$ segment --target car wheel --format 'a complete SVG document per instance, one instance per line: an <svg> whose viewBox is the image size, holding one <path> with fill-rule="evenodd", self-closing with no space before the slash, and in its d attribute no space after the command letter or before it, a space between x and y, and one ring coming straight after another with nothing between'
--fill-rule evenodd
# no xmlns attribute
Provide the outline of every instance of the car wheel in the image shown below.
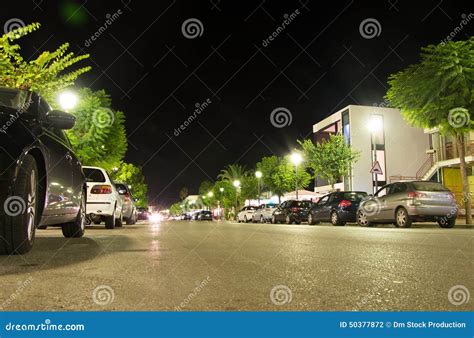
<svg viewBox="0 0 474 338"><path fill-rule="evenodd" d="M129 218L125 218L126 224L129 225L133 225L134 223L132 217L132 216Z"/></svg>
<svg viewBox="0 0 474 338"><path fill-rule="evenodd" d="M247 217L248 216L244 216L244 222L247 223L248 222Z"/></svg>
<svg viewBox="0 0 474 338"><path fill-rule="evenodd" d="M357 213L357 222L360 226L364 227L368 227L372 226L372 223L368 221L367 215L361 210L360 209Z"/></svg>
<svg viewBox="0 0 474 338"><path fill-rule="evenodd" d="M108 229L114 229L115 227L115 208L114 211L111 216L105 216L105 228Z"/></svg>
<svg viewBox="0 0 474 338"><path fill-rule="evenodd" d="M397 209L395 214L396 222L397 226L402 228L406 228L411 227L412 221L412 220L405 208L401 207Z"/></svg>
<svg viewBox="0 0 474 338"><path fill-rule="evenodd" d="M115 220L115 227L122 227L123 225L123 217L122 210L118 219L117 217Z"/></svg>
<svg viewBox="0 0 474 338"><path fill-rule="evenodd" d="M78 238L83 236L85 232L86 212L86 205L85 192L83 192L81 199L80 210L79 208L78 214L75 221L63 224L62 229L63 236L67 238Z"/></svg>
<svg viewBox="0 0 474 338"><path fill-rule="evenodd" d="M288 224L292 224L292 220L288 214L285 219L287 225Z"/></svg>
<svg viewBox="0 0 474 338"><path fill-rule="evenodd" d="M451 218L448 220L442 219L438 221L439 226L442 228L453 228L455 226L456 220L455 218Z"/></svg>
<svg viewBox="0 0 474 338"><path fill-rule="evenodd" d="M95 221L93 223L96 225L98 225L102 222L100 221Z"/></svg>
<svg viewBox="0 0 474 338"><path fill-rule="evenodd" d="M36 227L40 217L38 207L38 197L39 191L38 182L38 170L35 159L30 155L26 155L20 167L11 196L3 198L0 207L0 254L23 254L29 252L33 245Z"/></svg>
<svg viewBox="0 0 474 338"><path fill-rule="evenodd" d="M265 218L264 220L263 216L260 216L260 223L263 223L261 224L265 223Z"/></svg>
<svg viewBox="0 0 474 338"><path fill-rule="evenodd" d="M274 216L272 216L271 221L272 224L277 224L276 217Z"/></svg>
<svg viewBox="0 0 474 338"><path fill-rule="evenodd" d="M344 226L345 224L345 222L342 222L339 217L336 211L333 211L331 214L331 221L332 225L337 226Z"/></svg>

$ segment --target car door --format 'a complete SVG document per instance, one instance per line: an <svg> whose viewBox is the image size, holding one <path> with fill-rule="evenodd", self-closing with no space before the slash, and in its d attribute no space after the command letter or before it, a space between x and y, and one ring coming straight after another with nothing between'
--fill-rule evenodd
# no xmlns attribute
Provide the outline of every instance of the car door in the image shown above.
<svg viewBox="0 0 474 338"><path fill-rule="evenodd" d="M319 221L320 220L321 220L324 214L324 209L326 205L327 205L329 200L330 194L323 196L314 207L313 216L314 219Z"/></svg>
<svg viewBox="0 0 474 338"><path fill-rule="evenodd" d="M392 184L389 191L385 197L386 209L386 213L384 216L387 220L391 221L395 221L395 211L397 207L404 204L404 201L407 197L407 184L402 182L398 182L393 184Z"/></svg>
<svg viewBox="0 0 474 338"><path fill-rule="evenodd" d="M332 194L328 195L328 198L326 202L321 208L321 214L320 219L326 221L330 220L330 216L332 208L332 204L337 197L337 194L339 193L330 193Z"/></svg>
<svg viewBox="0 0 474 338"><path fill-rule="evenodd" d="M273 214L275 216L275 220L278 221L282 221L285 219L285 215L283 215L283 211L287 204L286 200L285 202L281 203L276 209Z"/></svg>
<svg viewBox="0 0 474 338"><path fill-rule="evenodd" d="M39 110L39 114L42 126L41 133L38 138L46 150L45 157L46 170L47 174L45 178L47 185L47 192L45 209L43 213L44 216L60 215L77 213L78 201L77 194L75 197L76 188L73 183L73 164L76 159L71 150L62 130L58 130L47 123L45 119L47 114L50 110L49 105L44 101L40 99Z"/></svg>
<svg viewBox="0 0 474 338"><path fill-rule="evenodd" d="M390 212L389 208L387 204L387 195L389 194L391 187L392 189L392 184L390 184L383 187L377 191L375 198L376 203L374 213L375 214L371 217L375 220L380 221L385 221L389 219L390 219Z"/></svg>

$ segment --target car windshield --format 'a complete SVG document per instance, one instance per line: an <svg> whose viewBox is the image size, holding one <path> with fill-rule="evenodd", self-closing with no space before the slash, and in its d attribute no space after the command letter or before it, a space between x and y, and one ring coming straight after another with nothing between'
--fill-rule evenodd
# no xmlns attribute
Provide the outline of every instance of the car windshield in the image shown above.
<svg viewBox="0 0 474 338"><path fill-rule="evenodd" d="M361 201L363 199L367 197L367 193L363 192L344 192L343 197L343 199L353 202Z"/></svg>
<svg viewBox="0 0 474 338"><path fill-rule="evenodd" d="M266 204L265 207L268 208L275 208L278 206L275 204Z"/></svg>
<svg viewBox="0 0 474 338"><path fill-rule="evenodd" d="M436 191L444 192L449 190L441 184L436 182L413 182L413 187L414 185L415 190L420 191L431 191L438 192Z"/></svg>
<svg viewBox="0 0 474 338"><path fill-rule="evenodd" d="M307 201L294 201L291 205L291 207L308 208L310 208L312 203L313 202Z"/></svg>
<svg viewBox="0 0 474 338"><path fill-rule="evenodd" d="M83 168L83 171L86 178L86 182L106 182L106 179L104 175L101 170L97 169L89 168Z"/></svg>
<svg viewBox="0 0 474 338"><path fill-rule="evenodd" d="M28 100L29 92L21 90L0 89L0 106L16 109L20 109L26 106L27 100Z"/></svg>

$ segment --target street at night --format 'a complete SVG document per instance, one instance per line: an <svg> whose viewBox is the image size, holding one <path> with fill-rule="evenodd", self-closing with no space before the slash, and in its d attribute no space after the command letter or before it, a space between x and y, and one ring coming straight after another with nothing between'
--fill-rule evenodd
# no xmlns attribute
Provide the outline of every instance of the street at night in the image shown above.
<svg viewBox="0 0 474 338"><path fill-rule="evenodd" d="M12 302L3 304L4 310L165 310L169 311L246 310L294 311L413 310L472 310L471 303L456 307L448 300L448 292L454 285L463 285L470 289L474 287L473 275L465 272L473 269L472 231L469 226L459 225L457 229L442 229L432 224L417 224L413 229L396 229L389 225L375 228L361 228L357 226L334 227L328 224L316 225L257 224L228 222L166 221L154 224L143 223L110 231L97 226L88 227L86 237L78 239L63 239L59 229L39 230L35 249L30 255L1 257L2 286L0 298L6 300L18 293Z"/></svg>

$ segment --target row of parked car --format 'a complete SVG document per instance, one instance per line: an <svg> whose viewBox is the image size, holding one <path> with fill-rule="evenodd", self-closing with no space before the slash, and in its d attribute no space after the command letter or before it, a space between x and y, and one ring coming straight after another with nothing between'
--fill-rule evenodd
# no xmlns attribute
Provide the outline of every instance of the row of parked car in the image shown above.
<svg viewBox="0 0 474 338"><path fill-rule="evenodd" d="M113 182L105 169L94 167L83 167L74 152L64 130L71 129L75 124L75 117L68 113L52 109L45 99L34 92L16 89L0 88L0 254L25 253L32 249L36 229L51 226L61 226L64 237L82 237L87 223L91 221L95 223L105 222L106 228L121 227L124 221L128 224L134 224L137 219L137 211L129 189L127 185Z"/></svg>
<svg viewBox="0 0 474 338"><path fill-rule="evenodd" d="M288 224L306 222L311 225L317 224L321 222L329 222L337 226L342 226L349 222L356 222L361 226L370 226L380 223L392 223L398 227L410 227L413 222L437 222L442 228L451 228L455 226L458 211L454 194L440 183L427 181L413 181L411 182L398 182L387 185L378 190L375 195L370 195L365 192L351 191L340 191L327 194L314 203L310 201L290 200L284 202L279 205L273 204L263 204L258 207L248 206L241 209L237 216L237 222L259 222L284 223Z"/></svg>

